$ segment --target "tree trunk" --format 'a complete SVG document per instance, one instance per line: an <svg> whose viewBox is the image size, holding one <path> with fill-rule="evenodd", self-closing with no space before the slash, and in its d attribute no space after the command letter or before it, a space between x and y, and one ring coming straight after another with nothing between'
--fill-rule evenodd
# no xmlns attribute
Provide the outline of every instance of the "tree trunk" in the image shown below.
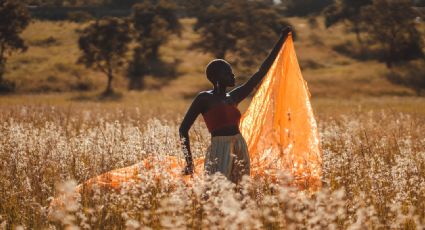
<svg viewBox="0 0 425 230"><path fill-rule="evenodd" d="M216 58L220 59L224 59L225 58L226 50L218 50L215 55L216 55Z"/></svg>
<svg viewBox="0 0 425 230"><path fill-rule="evenodd" d="M387 53L386 61L386 65L390 70L393 66L394 59L395 51L394 53L395 47L393 46L395 46L394 42L390 42L389 47L389 49Z"/></svg>
<svg viewBox="0 0 425 230"><path fill-rule="evenodd" d="M146 73L147 75L147 65L144 57L140 57L145 54L143 54L143 50L139 47L138 47L134 49L133 59L129 66L128 73L129 80L128 89L131 90L139 90L143 89L144 85L144 77Z"/></svg>
<svg viewBox="0 0 425 230"><path fill-rule="evenodd" d="M3 58L3 48L0 52L0 82L4 81L3 80L3 76L5 71L5 64L6 60L4 56Z"/></svg>
<svg viewBox="0 0 425 230"><path fill-rule="evenodd" d="M148 61L155 61L159 59L159 50L160 44L155 44L154 46L153 44L152 51L151 57L153 59Z"/></svg>
<svg viewBox="0 0 425 230"><path fill-rule="evenodd" d="M137 76L131 76L129 82L128 88L131 90L142 90L144 87L144 77L143 75L139 75Z"/></svg>
<svg viewBox="0 0 425 230"><path fill-rule="evenodd" d="M3 60L0 59L0 84L3 80L3 76L5 71L5 65L3 61Z"/></svg>
<svg viewBox="0 0 425 230"><path fill-rule="evenodd" d="M111 67L109 67L108 70L107 76L108 80L106 89L104 93L106 95L108 95L112 93L113 92L112 87L113 74L112 71Z"/></svg>
<svg viewBox="0 0 425 230"><path fill-rule="evenodd" d="M354 31L356 35L356 38L360 46L361 57L362 56L363 57L365 53L365 48L364 43L361 37L360 32L361 32L359 26L359 22L355 22L353 23L354 25Z"/></svg>

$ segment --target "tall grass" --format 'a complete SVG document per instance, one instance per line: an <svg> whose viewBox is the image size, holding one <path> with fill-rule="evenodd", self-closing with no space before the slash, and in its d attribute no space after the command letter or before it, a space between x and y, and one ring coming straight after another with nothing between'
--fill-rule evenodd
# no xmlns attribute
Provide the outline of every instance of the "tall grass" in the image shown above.
<svg viewBox="0 0 425 230"><path fill-rule="evenodd" d="M149 173L140 173L141 182L120 191L106 191L99 188L89 193L75 194L75 185L103 172L137 163L149 156L161 157L171 155L182 156L178 142L178 131L177 115L172 115L158 119L141 119L141 112L136 108L125 111L117 109L105 110L98 108L75 108L71 111L64 107L44 106L11 106L1 108L0 125L0 225L5 228L22 227L35 229L48 228L78 227L84 229L157 228L182 229L190 228L235 229L243 228L292 229L304 228L313 229L363 229L367 228L384 229L393 228L420 229L425 227L425 121L422 115L383 111L343 114L332 117L319 117L319 127L323 150L323 188L315 194L309 194L281 184L274 184L266 179L251 180L247 178L238 188L218 175L194 182L193 186L165 177L159 181ZM191 138L195 157L203 155L209 144L209 135L205 127L195 123ZM53 197L57 197L66 204L49 210L49 205ZM291 180L283 174L281 180Z"/></svg>

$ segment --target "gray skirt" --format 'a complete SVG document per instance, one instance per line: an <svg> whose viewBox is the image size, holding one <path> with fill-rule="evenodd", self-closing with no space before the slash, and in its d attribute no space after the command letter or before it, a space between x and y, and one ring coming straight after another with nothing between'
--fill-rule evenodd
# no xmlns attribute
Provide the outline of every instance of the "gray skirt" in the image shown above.
<svg viewBox="0 0 425 230"><path fill-rule="evenodd" d="M248 150L246 141L241 134L237 134L232 136L213 136L211 139L211 144L208 148L205 159L204 165L206 174L210 175L218 172L221 173L228 179L234 183L239 183L243 175L250 175L250 162Z"/></svg>

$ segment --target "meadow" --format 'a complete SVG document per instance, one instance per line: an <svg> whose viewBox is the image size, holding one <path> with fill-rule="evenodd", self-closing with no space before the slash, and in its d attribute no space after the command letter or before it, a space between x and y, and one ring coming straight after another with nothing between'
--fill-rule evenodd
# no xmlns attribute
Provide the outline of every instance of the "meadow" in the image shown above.
<svg viewBox="0 0 425 230"><path fill-rule="evenodd" d="M240 192L220 177L194 181L193 187L172 178L157 179L147 173L141 173L143 182L118 192L97 190L93 193L84 193L76 200L74 188L77 184L106 171L135 164L151 156L159 158L169 155L182 158L178 138L179 115L172 114L148 117L140 107L129 108L100 106L75 106L66 108L45 105L23 106L4 106L0 117L1 145L0 215L3 228L22 226L29 228L61 228L66 227L118 229L123 228L167 228L171 229L202 228L294 229L303 228L319 229L326 228L342 229L389 228L422 229L425 225L425 143L423 115L392 111L359 110L350 113L328 116L317 115L323 152L323 189L313 194L297 190L292 187L274 183L266 179L245 181ZM202 156L209 144L208 132L202 123L196 122L191 133L194 156ZM53 197L59 197L66 205L52 210L48 206ZM210 199L205 199L203 195L208 186ZM283 175L281 181L291 181Z"/></svg>
<svg viewBox="0 0 425 230"><path fill-rule="evenodd" d="M290 18L299 35L295 44L304 75L311 91L313 109L317 119L323 152L323 189L313 194L265 179L244 181L238 190L219 176L195 181L192 187L171 178L156 180L153 175L141 174L143 182L134 187L114 192L99 189L76 197L74 190L76 185L104 172L137 163L151 156L160 158L169 155L183 158L178 139L178 126L195 93L209 87L203 73L205 65L212 56L188 49L197 36L190 28L193 19L184 19L185 31L180 38L173 38L161 51L162 58L169 63L177 62L177 78L158 79L151 76L146 77L148 89L140 92L126 90L127 83L123 73L118 74L113 84L121 96L103 101L98 96L106 81L102 74L75 64L78 54L76 29L85 25L66 22L35 21L23 34L30 46L28 52L12 56L8 65L6 77L17 82L18 93L0 96L0 228L57 229L193 229L326 229L425 229L425 98L415 96L411 89L389 83L385 78L387 71L384 64L370 60L359 61L338 53L333 47L354 39L340 27L325 30L321 23L312 27L305 19ZM209 134L202 120L198 118L190 133L194 157L203 155L209 144ZM50 210L49 205L54 197L59 197L66 205ZM243 113L249 103L248 99L239 107ZM281 174L281 181L291 181L289 175ZM81 85L89 86L87 91L79 91ZM247 78L238 77L239 83Z"/></svg>

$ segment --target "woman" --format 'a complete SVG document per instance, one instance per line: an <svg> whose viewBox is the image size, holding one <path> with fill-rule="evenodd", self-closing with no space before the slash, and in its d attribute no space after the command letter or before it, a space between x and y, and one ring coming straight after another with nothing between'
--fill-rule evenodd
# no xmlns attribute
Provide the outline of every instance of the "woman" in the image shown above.
<svg viewBox="0 0 425 230"><path fill-rule="evenodd" d="M211 134L211 144L208 149L205 159L205 170L206 174L213 174L217 172L221 173L232 182L237 183L241 180L243 175L249 175L250 171L250 161L246 143L239 130L239 122L241 114L237 107L240 102L245 99L262 80L273 63L288 35L291 31L291 27L286 27L282 32L280 37L274 47L257 72L250 77L248 81L227 93L225 88L235 86L235 77L229 63L221 59L215 59L208 64L206 70L207 79L214 85L212 90L200 92L196 97L189 108L181 124L179 131L186 163L183 173L185 175L193 174L193 163L188 132L198 115L202 114L208 128Z"/></svg>

